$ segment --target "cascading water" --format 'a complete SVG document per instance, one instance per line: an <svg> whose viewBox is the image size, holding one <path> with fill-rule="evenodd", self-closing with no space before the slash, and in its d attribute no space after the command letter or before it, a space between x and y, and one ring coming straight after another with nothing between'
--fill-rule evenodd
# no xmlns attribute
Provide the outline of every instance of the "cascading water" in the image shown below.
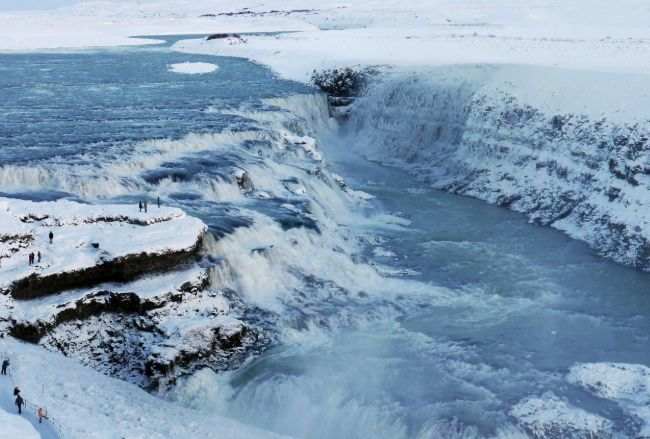
<svg viewBox="0 0 650 439"><path fill-rule="evenodd" d="M586 246L545 228L530 225L521 216L472 200L438 192L429 185L445 187L474 173L467 163L479 163L478 157L505 156L488 124L477 128L482 101L477 93L494 73L494 68L476 68L462 75L400 78L371 86L369 94L358 101L341 135L319 132L332 166L356 187L375 197L363 215L346 228L363 244L344 253L358 254L365 263L350 265L350 259L336 261L336 272L331 274L324 263L316 271L328 281L297 287L298 294L282 297L280 345L239 370L218 376L205 369L178 385L170 397L199 409L208 409L293 437L477 438L634 436L644 422L623 406L591 396L565 376L575 365L606 361L648 364L643 339L648 328L645 275L599 259ZM350 152L351 148L375 160L407 167L408 172L372 165ZM284 251L267 253L273 261L287 260ZM482 134L493 136L484 147L478 140ZM338 233L321 242L336 242Z"/></svg>
<svg viewBox="0 0 650 439"><path fill-rule="evenodd" d="M516 149L526 142L525 117L542 124L544 117L526 113L502 129L482 111L493 104L483 97L503 71L492 67L438 70L379 82L355 105L350 122L341 128L328 117L327 98L300 85L277 80L264 68L239 60L178 55L162 50L137 49L128 52L4 56L5 66L14 63L16 76L37 60L46 70L26 85L4 104L25 109L25 114L4 113L6 125L17 131L35 110L27 105L46 93L61 93L55 65L98 64L97 70L75 71L76 103L56 110L41 123L54 128L49 139L40 129L32 140L5 136L0 175L3 191L28 199L72 197L94 202L135 200L160 196L164 203L177 205L205 220L213 234L204 247L212 288L238 295L230 304L237 317L268 334L264 348L237 370L216 374L208 367L182 379L166 396L177 403L235 418L272 431L308 438L429 438L608 437L614 430L622 437L634 437L645 421L627 406L591 395L569 371L578 364L605 361L650 364L646 346L650 324L645 275L598 258L584 245L551 230L529 224L520 215L474 200L436 191L432 185L496 201L478 190L484 180L479 161L507 157L503 144ZM80 137L69 143L68 120L79 118L101 137L103 126L91 117L99 106L109 113L105 136L122 136L106 144ZM167 65L189 60L218 62L216 76L185 77L168 71ZM368 162L355 153L407 167L409 172ZM124 68L109 70L99 68L109 62ZM120 83L116 90L104 84ZM116 92L126 86L130 94Z"/></svg>

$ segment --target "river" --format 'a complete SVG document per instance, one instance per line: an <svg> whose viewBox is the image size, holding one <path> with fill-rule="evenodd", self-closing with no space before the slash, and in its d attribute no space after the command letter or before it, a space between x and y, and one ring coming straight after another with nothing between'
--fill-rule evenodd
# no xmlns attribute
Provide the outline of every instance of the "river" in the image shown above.
<svg viewBox="0 0 650 439"><path fill-rule="evenodd" d="M323 104L309 87L279 79L261 66L237 59L177 54L160 45L143 48L0 55L0 124L0 193L31 199L73 198L91 202L131 202L141 197L162 197L165 203L177 205L204 219L216 236L227 236L214 255L233 259L230 286L238 285L245 300L276 315L277 343L238 370L217 374L203 370L179 385L169 398L202 410L210 410L269 430L303 438L349 438L518 437L526 433L513 414L513 408L529 398L564 401L570 407L607 418L619 433L632 437L641 422L610 401L596 397L566 380L567 372L576 364L594 362L649 364L650 304L648 275L599 258L587 246L550 229L528 223L523 216L479 201L435 191L403 171L367 161L354 149L357 133L342 134L330 122L320 121L325 127L308 126L324 111L305 106ZM265 151L289 131L317 136L328 169L341 175L352 189L372 196L335 195L336 185L311 171L322 163L311 156L301 161ZM245 197L224 181L227 169L246 167L262 196ZM183 62L205 62L219 65L215 74L187 75L170 72L167 66ZM263 260L228 252L229 248L272 247ZM266 220L281 224L287 235L267 235ZM312 239L313 247L289 251ZM228 245L228 237L237 229L240 235ZM309 195L301 195L296 178Z"/></svg>

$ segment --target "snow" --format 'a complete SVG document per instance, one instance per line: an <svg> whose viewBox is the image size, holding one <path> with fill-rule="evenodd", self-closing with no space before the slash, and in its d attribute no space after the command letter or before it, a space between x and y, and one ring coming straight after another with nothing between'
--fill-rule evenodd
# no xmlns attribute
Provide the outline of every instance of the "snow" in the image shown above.
<svg viewBox="0 0 650 439"><path fill-rule="evenodd" d="M203 222L187 215L179 209L162 206L149 205L148 213L140 212L137 205L88 205L65 200L50 202L34 202L0 197L0 236L21 236L22 240L10 239L0 243L0 260L3 269L0 273L0 287L6 287L13 281L35 274L42 276L94 267L98 263L140 253L159 254L189 250L194 247L207 228ZM29 252L41 252L42 260L31 266L27 264ZM50 245L48 235L51 231L55 237ZM93 247L92 243L99 243L99 248Z"/></svg>
<svg viewBox="0 0 650 439"><path fill-rule="evenodd" d="M525 2L506 0L488 4L478 0L411 0L407 2L395 0L368 0L350 3L337 0L308 1L244 0L235 5L224 0L145 0L135 5L125 0L87 0L54 12L5 13L0 16L0 50L29 50L33 49L138 44L145 42L142 38L130 39L134 35L155 35L300 31L276 35L247 35L244 42L231 38L178 43L177 48L187 51L249 57L272 67L286 77L305 80L313 69L345 65L371 65L426 66L446 64L488 63L529 64L569 68L650 73L650 42L646 39L650 8L643 0L625 0L614 3L604 0L533 0Z"/></svg>
<svg viewBox="0 0 650 439"><path fill-rule="evenodd" d="M201 62L186 62L182 63L171 64L168 69L172 72L182 74L203 74L212 73L218 70L218 66L216 64Z"/></svg>
<svg viewBox="0 0 650 439"><path fill-rule="evenodd" d="M637 417L643 421L643 426L637 437L646 437L650 435L650 375L650 368L644 365L619 363L583 363L574 365L567 376L567 381L581 387L599 397L611 400L619 404L623 410Z"/></svg>
<svg viewBox="0 0 650 439"><path fill-rule="evenodd" d="M14 439L18 438L23 439L41 439L41 436L27 420L15 414L11 414L4 410L0 410L0 424L2 427L0 431L0 439Z"/></svg>
<svg viewBox="0 0 650 439"><path fill-rule="evenodd" d="M147 9L144 2L138 7L134 7L131 1L100 1L96 2L83 2L79 5L52 11L39 11L4 13L0 15L0 51L23 51L47 49L64 49L84 47L126 46L159 43L160 39L142 37L133 39L132 36L203 35L215 32L267 32L301 30L313 27L290 17L267 17L263 19L211 17L200 17L200 13L187 12L188 1L175 5L160 5L160 9ZM203 11L209 11L214 8L206 7Z"/></svg>
<svg viewBox="0 0 650 439"><path fill-rule="evenodd" d="M536 437L555 437L558 433L560 437L607 437L612 428L612 423L606 419L576 407L560 399L551 392L538 397L531 397L520 402L512 408L511 414Z"/></svg>
<svg viewBox="0 0 650 439"><path fill-rule="evenodd" d="M337 2L313 2L319 12L304 17L305 21L315 25L318 29L279 35L258 35L247 37L247 42L239 44L220 40L196 40L179 42L175 48L186 52L246 57L270 66L284 77L305 81L313 70L351 65L387 65L413 68L438 65L483 63L539 65L579 69L650 73L649 45L643 38L647 35L640 17L650 16L650 11L637 0L629 0L617 5L617 20L611 14L612 7L603 2L574 1L569 4L551 1L524 2L500 1L498 5L483 6L479 1L452 2L448 0L399 2L367 0L336 9ZM589 11L594 20L578 24L570 22L575 9Z"/></svg>
<svg viewBox="0 0 650 439"><path fill-rule="evenodd" d="M158 398L131 384L105 376L86 367L80 366L76 361L45 351L41 347L20 343L7 338L0 341L0 352L6 353L11 359L13 378L22 391L25 398L46 408L50 417L65 434L65 439L112 439L118 437L155 439L189 437L236 439L253 439L276 438L280 436L258 430L213 414L186 409Z"/></svg>

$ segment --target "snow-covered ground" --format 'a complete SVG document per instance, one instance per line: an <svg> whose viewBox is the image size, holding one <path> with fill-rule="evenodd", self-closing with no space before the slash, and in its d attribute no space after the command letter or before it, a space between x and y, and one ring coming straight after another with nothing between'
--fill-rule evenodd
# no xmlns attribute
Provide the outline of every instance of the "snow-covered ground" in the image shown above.
<svg viewBox="0 0 650 439"><path fill-rule="evenodd" d="M190 2L178 0L142 0L135 3L125 0L87 0L55 12L35 12L6 13L0 16L0 50L14 50L126 44L141 44L142 40L128 40L135 35L192 34L246 32L303 31L296 33L267 36L246 36L247 44L236 44L226 39L180 44L179 49L250 57L269 65L286 76L304 80L314 68L359 64L413 66L467 63L508 63L554 66L595 70L649 72L650 44L647 40L647 23L650 18L650 6L642 0L625 0L615 3L603 0L533 0L529 1L503 0L487 4L479 0L411 0L407 2L392 0L369 0L354 2L338 0L309 1L247 0L234 3L223 0L202 0Z"/></svg>
<svg viewBox="0 0 650 439"><path fill-rule="evenodd" d="M76 272L133 255L145 253L153 255L189 251L197 245L207 228L203 222L187 215L182 210L162 206L150 205L147 213L139 211L138 205L88 205L64 200L53 202L34 202L3 198L0 201L0 260L2 267L0 274L0 288L9 288L12 282L35 275L41 277L59 274ZM28 256L32 252L35 256L34 264L29 264ZM49 238L50 232L54 236L51 244ZM41 259L37 259L40 251Z"/></svg>
<svg viewBox="0 0 650 439"><path fill-rule="evenodd" d="M185 409L176 404L168 403L128 383L107 377L68 358L45 351L40 347L5 339L0 342L0 352L11 359L10 371L13 380L21 389L23 397L34 404L46 408L49 416L63 432L66 439L105 439L121 437L130 438L178 438L182 437L243 439L248 438L273 438L278 436L248 427L234 421L209 413ZM12 424L27 431L27 425L15 423L12 418ZM31 436L11 436L15 439ZM32 429L32 437L38 437ZM0 428L4 432L4 422Z"/></svg>
<svg viewBox="0 0 650 439"><path fill-rule="evenodd" d="M545 438L550 437L574 437L578 438L607 437L611 435L612 426L610 421L597 415L592 414L571 405L552 394L545 394L540 397L533 397L520 402L511 410L511 415L517 419L521 425L535 437Z"/></svg>
<svg viewBox="0 0 650 439"><path fill-rule="evenodd" d="M2 427L0 434L0 439L12 439L16 438L27 439L40 439L41 436L28 421L15 413L10 413L7 411L0 409L0 424Z"/></svg>
<svg viewBox="0 0 650 439"><path fill-rule="evenodd" d="M625 411L637 417L642 421L642 427L638 434L639 437L648 437L650 433L650 409L648 405L650 401L650 368L644 365L617 363L588 363L584 364L578 364L572 367L566 381L581 387L599 397L615 402Z"/></svg>

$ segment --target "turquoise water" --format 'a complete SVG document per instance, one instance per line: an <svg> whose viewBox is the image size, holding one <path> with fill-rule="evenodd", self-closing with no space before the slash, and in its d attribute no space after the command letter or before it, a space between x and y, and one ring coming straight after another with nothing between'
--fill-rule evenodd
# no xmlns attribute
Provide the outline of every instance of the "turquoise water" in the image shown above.
<svg viewBox="0 0 650 439"><path fill-rule="evenodd" d="M355 296L318 279L307 278L299 300L292 300L273 320L281 342L236 372L221 375L209 383L218 395L200 406L270 430L304 438L377 438L492 437L517 424L510 412L524 398L552 393L573 405L611 420L619 431L632 438L640 423L613 403L596 398L565 381L566 372L575 363L609 361L649 364L650 305L648 276L598 258L589 248L556 232L528 224L522 216L476 201L434 191L402 172L370 163L353 154L354 138L322 137L322 146L332 168L345 177L352 186L376 197L367 208L370 218L384 212L403 219L398 227L372 222L340 227L362 237L366 246L356 260L392 271L399 282L390 295L367 294ZM268 69L239 59L188 55L171 52L166 44L144 48L0 55L0 193L40 200L64 197L96 202L131 202L142 197L162 197L164 203L177 205L204 219L218 237L255 224L255 214L270 218L287 228L318 229L309 205L314 201L296 196L239 196L219 187L235 169L258 167L283 187L296 183L281 172L285 165L308 183L324 180L311 162L293 162L280 153L268 154L269 146L281 138L273 116L282 112L264 100L314 93L309 87L276 78ZM181 75L168 71L169 64L191 61L214 62L220 69L212 75ZM265 319L251 312L251 322ZM318 253L303 256L318 259Z"/></svg>

